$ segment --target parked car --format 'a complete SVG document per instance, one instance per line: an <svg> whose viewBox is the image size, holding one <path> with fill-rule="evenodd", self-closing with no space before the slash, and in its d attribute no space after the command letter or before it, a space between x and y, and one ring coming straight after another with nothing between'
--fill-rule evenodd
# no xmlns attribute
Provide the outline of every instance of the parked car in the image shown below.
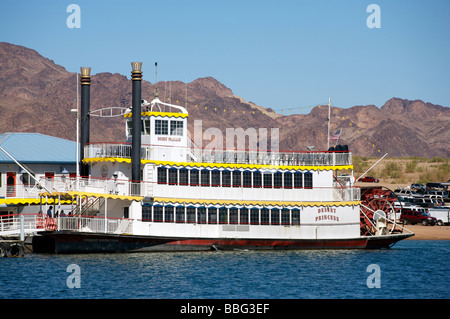
<svg viewBox="0 0 450 319"><path fill-rule="evenodd" d="M448 198L448 192L446 191L441 191L429 190L424 193L424 196L428 197L435 196L439 196L444 199L444 198Z"/></svg>
<svg viewBox="0 0 450 319"><path fill-rule="evenodd" d="M425 185L418 183L415 183L411 184L411 189L417 192L423 193L426 189Z"/></svg>
<svg viewBox="0 0 450 319"><path fill-rule="evenodd" d="M427 183L426 186L426 188L430 190L435 189L445 189L446 187L446 186L442 184L444 183Z"/></svg>
<svg viewBox="0 0 450 319"><path fill-rule="evenodd" d="M405 225L410 224L414 225L415 224L420 223L425 226L428 225L434 226L437 222L437 218L429 216L428 214L422 211L418 211L407 209L403 209L401 215L400 219Z"/></svg>
<svg viewBox="0 0 450 319"><path fill-rule="evenodd" d="M413 203L413 199L409 198L405 198L400 196L397 196L397 198L394 202L394 207L397 208L407 208L417 206Z"/></svg>
<svg viewBox="0 0 450 319"><path fill-rule="evenodd" d="M407 189L401 189L397 188L394 192L397 196L400 196L406 198L418 198L422 196L413 190Z"/></svg>
<svg viewBox="0 0 450 319"><path fill-rule="evenodd" d="M437 225L441 226L446 225L450 223L450 209L444 208L432 208L430 209L429 210L429 215L436 218L437 220Z"/></svg>
<svg viewBox="0 0 450 319"><path fill-rule="evenodd" d="M358 180L361 182L371 182L378 183L379 181L379 179L377 179L371 176L368 176L364 177Z"/></svg>
<svg viewBox="0 0 450 319"><path fill-rule="evenodd" d="M437 203L433 199L429 198L422 197L424 198L414 198L413 203L417 205L422 207L431 208L435 206L436 206Z"/></svg>

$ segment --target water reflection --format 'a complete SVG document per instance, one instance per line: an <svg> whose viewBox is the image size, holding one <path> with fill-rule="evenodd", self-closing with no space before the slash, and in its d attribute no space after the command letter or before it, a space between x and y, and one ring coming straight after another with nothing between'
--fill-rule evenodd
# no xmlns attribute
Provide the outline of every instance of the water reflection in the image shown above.
<svg viewBox="0 0 450 319"><path fill-rule="evenodd" d="M266 298L300 299L305 298L449 298L450 294L447 288L450 256L450 246L448 241L405 241L388 250L315 250L293 251L238 251L111 254L67 255L28 255L23 258L5 258L0 265L1 298L150 298L167 299L230 298L234 299L251 298L261 299ZM66 271L69 264L77 264L81 270L81 289L69 289L65 281L70 274ZM366 282L368 276L367 267L371 264L377 264L381 270L381 289L368 289ZM417 278L418 269L424 277ZM17 275L11 276L11 268Z"/></svg>

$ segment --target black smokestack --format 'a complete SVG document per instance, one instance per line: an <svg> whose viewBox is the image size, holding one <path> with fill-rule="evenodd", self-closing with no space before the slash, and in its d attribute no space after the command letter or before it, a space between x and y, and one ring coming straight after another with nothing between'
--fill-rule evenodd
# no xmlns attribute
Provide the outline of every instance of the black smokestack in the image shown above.
<svg viewBox="0 0 450 319"><path fill-rule="evenodd" d="M81 77L80 81L81 87L81 112L80 116L81 124L81 134L80 141L81 145L80 150L80 158L81 162L80 169L80 176L89 176L89 166L82 163L84 157L84 147L89 143L90 139L90 120L89 116L90 108L90 90L91 78L90 74L91 68L89 67L81 67Z"/></svg>
<svg viewBox="0 0 450 319"><path fill-rule="evenodd" d="M141 134L141 90L142 70L141 72L142 62L132 62L132 73L131 77L132 81L132 148L131 152L132 174L132 181L140 182L141 178Z"/></svg>

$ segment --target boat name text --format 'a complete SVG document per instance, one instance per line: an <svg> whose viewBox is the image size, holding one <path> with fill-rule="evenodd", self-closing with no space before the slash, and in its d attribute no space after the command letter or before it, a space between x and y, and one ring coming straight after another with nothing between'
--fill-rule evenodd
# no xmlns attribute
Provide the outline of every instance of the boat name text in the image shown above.
<svg viewBox="0 0 450 319"><path fill-rule="evenodd" d="M326 213L331 213L336 214L336 208L328 207L320 207L322 208L318 208L317 212L318 216L315 217L315 221L328 220L335 221L339 222L339 216L334 215L330 214L323 214Z"/></svg>

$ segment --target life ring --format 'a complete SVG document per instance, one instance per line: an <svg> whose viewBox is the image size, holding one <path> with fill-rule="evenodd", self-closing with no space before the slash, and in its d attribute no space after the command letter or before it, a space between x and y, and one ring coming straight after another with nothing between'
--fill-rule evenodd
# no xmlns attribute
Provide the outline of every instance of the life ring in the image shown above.
<svg viewBox="0 0 450 319"><path fill-rule="evenodd" d="M12 243L8 248L6 252L6 256L9 257L20 257L24 256L24 246L18 243Z"/></svg>
<svg viewBox="0 0 450 319"><path fill-rule="evenodd" d="M36 228L40 229L43 228L44 228L44 219L42 213L40 213L37 215L36 222Z"/></svg>
<svg viewBox="0 0 450 319"><path fill-rule="evenodd" d="M48 230L53 231L51 230L56 230L57 226L56 228L56 222L55 218L52 218L50 217L46 219L45 229Z"/></svg>

